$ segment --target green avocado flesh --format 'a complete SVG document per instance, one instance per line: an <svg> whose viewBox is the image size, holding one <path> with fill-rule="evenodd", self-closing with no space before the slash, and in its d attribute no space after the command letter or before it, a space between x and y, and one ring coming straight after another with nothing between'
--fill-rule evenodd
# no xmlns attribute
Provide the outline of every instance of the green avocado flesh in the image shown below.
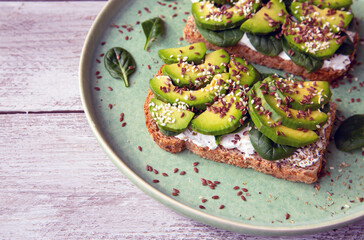
<svg viewBox="0 0 364 240"><path fill-rule="evenodd" d="M299 128L304 129L315 130L326 122L328 118L328 115L322 112L318 111L313 111L309 110L305 111L301 110L297 110L290 108L283 104L281 99L276 99L273 91L265 90L268 88L258 86L256 89L256 96L261 98L262 107L272 113L270 117L276 122L282 122L283 125L294 129L298 129ZM263 94L262 88L266 92Z"/></svg>
<svg viewBox="0 0 364 240"><path fill-rule="evenodd" d="M284 36L290 46L296 50L302 52L318 59L324 60L330 57L335 53L342 43L343 39L339 36L318 26L313 26L308 28L306 24L294 22L288 19L287 19L284 25L285 30L284 32Z"/></svg>
<svg viewBox="0 0 364 240"><path fill-rule="evenodd" d="M256 129L253 123L250 123L249 134L250 141L258 155L267 160L277 160L289 157L290 156L296 151L296 148L290 146L278 144L274 142L259 131Z"/></svg>
<svg viewBox="0 0 364 240"><path fill-rule="evenodd" d="M345 8L345 9L349 8L352 3L352 0L310 0L309 2L321 8L325 8L340 9ZM307 0L298 0L298 2L307 2Z"/></svg>
<svg viewBox="0 0 364 240"><path fill-rule="evenodd" d="M313 5L306 3L293 2L290 7L292 14L297 20L302 21L311 21L315 20L323 25L328 26L332 31L336 33L341 31L341 30L346 28L350 23L354 15L350 12L338 10L335 10L328 8L321 9Z"/></svg>
<svg viewBox="0 0 364 240"><path fill-rule="evenodd" d="M187 62L192 63L190 62L197 63L195 64L201 63L205 56L206 52L206 48L204 42L199 42L194 44L185 46L184 47L174 48L162 49L158 51L158 54L161 59L164 63L169 64L178 63L181 59L183 62Z"/></svg>
<svg viewBox="0 0 364 240"><path fill-rule="evenodd" d="M188 110L185 105L180 105L176 104L172 105L169 103L165 103L162 101L155 98L152 98L149 105L149 109L151 117L155 120L159 128L169 132L181 133L187 128L194 115L194 113Z"/></svg>
<svg viewBox="0 0 364 240"><path fill-rule="evenodd" d="M224 97L223 101L215 102L212 106L197 117L191 121L191 128L195 131L203 134L210 135L221 135L229 133L237 129L240 125L240 120L243 116L242 111L240 107L236 108L236 104L239 104L239 106L244 106L243 100L241 96L242 92L238 90L233 94L231 93ZM245 110L244 114L247 112ZM224 102L224 104L221 103Z"/></svg>
<svg viewBox="0 0 364 240"><path fill-rule="evenodd" d="M263 108L256 96L253 98L250 93L249 100L249 113L252 120L256 126L258 130L264 134L267 137L277 144L286 145L294 147L301 147L315 142L319 139L317 135L313 130L302 131L287 127L280 123L275 121L263 113L267 110ZM257 84L261 84L259 82L254 86L254 90L256 88Z"/></svg>
<svg viewBox="0 0 364 240"><path fill-rule="evenodd" d="M206 109L206 103L213 103L215 96L221 96L225 93L229 77L229 73L222 73L214 76L210 83L203 88L196 90L187 90L174 86L172 82L168 76L157 76L150 80L149 85L151 91L155 94L157 98L169 103L174 104L172 103L185 102L188 106L203 110Z"/></svg>
<svg viewBox="0 0 364 240"><path fill-rule="evenodd" d="M197 24L202 27L206 29L215 30L220 30L231 29L239 26L246 20L246 16L252 14L258 8L260 4L255 2L257 0L240 0L236 2L229 9L224 6L220 8L215 6L214 3L204 0L204 1L192 3L192 14Z"/></svg>
<svg viewBox="0 0 364 240"><path fill-rule="evenodd" d="M253 85L256 82L260 80L260 75L258 71L254 68L255 67L243 59L241 58L235 57L231 57L231 59L229 65L229 72L232 80L238 85L242 86L246 85L249 87Z"/></svg>
<svg viewBox="0 0 364 240"><path fill-rule="evenodd" d="M209 82L215 74L219 73L226 72L226 66L228 65L230 58L228 53L225 50L221 49L210 53L206 55L204 63L198 65L190 64L186 62L172 64L163 66L162 71L163 75L169 76L172 80L175 85L181 87L193 85L198 86L202 86Z"/></svg>
<svg viewBox="0 0 364 240"><path fill-rule="evenodd" d="M279 0L271 0L263 7L251 18L247 20L241 25L240 29L245 32L256 34L267 34L274 31L281 26L285 19L285 16L288 14L286 10L284 2Z"/></svg>
<svg viewBox="0 0 364 240"><path fill-rule="evenodd" d="M307 109L316 110L320 108L324 105L329 102L332 94L331 92L329 83L325 81L295 81L291 79L286 79L276 77L272 83L274 83L274 86L279 97L284 100L287 97L292 98L289 104L291 108L298 110L305 110Z"/></svg>
<svg viewBox="0 0 364 240"><path fill-rule="evenodd" d="M210 2L214 2L216 4L220 4L220 5L232 3L239 1L237 0L207 0Z"/></svg>

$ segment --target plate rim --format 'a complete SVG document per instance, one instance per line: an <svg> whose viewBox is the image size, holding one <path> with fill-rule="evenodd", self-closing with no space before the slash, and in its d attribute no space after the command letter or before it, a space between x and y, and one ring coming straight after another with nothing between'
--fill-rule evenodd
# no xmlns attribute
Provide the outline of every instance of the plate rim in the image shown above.
<svg viewBox="0 0 364 240"><path fill-rule="evenodd" d="M311 224L302 226L282 227L273 227L243 223L227 219L203 212L191 207L176 200L161 192L144 180L124 163L124 161L114 152L104 136L101 129L96 125L97 121L91 99L91 92L88 84L90 81L88 67L91 63L90 53L86 50L94 49L102 34L97 34L97 29L102 28L108 23L110 19L114 17L121 5L130 0L109 0L96 17L88 33L83 46L80 58L79 69L79 83L80 95L85 114L93 133L101 147L114 164L128 179L140 189L151 197L168 207L187 217L214 227L240 233L246 234L270 236L283 236L304 235L327 231L336 228L345 226L358 221L364 218L364 211L351 214L342 218L317 224Z"/></svg>

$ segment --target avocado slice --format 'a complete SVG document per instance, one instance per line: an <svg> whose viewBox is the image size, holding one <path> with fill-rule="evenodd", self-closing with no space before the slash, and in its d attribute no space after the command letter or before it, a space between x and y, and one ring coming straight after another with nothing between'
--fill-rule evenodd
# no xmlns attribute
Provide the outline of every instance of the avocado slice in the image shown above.
<svg viewBox="0 0 364 240"><path fill-rule="evenodd" d="M196 90L190 90L183 88L179 88L176 86L174 86L171 80L168 76L158 76L151 79L149 83L149 86L151 90L156 96L158 98L165 102L172 104L180 102L184 102L189 106L202 110L206 109L206 103L213 103L215 96L223 96L226 91L227 85L228 80L229 81L229 73L222 73L214 76L210 83L203 88Z"/></svg>
<svg viewBox="0 0 364 240"><path fill-rule="evenodd" d="M320 26L314 25L307 27L307 24L294 22L288 18L287 18L285 22L282 27L284 36L290 46L296 50L307 54L318 59L323 60L328 58L332 56L337 50L345 39L346 38L329 31L328 27L321 28Z"/></svg>
<svg viewBox="0 0 364 240"><path fill-rule="evenodd" d="M149 109L151 117L155 120L159 128L164 130L167 132L171 132L180 133L184 131L188 126L194 115L194 113L188 110L185 104L178 104L178 103L171 105L170 103L166 103L154 97L150 100Z"/></svg>
<svg viewBox="0 0 364 240"><path fill-rule="evenodd" d="M231 92L219 101L215 102L212 106L197 117L191 121L191 128L195 131L203 134L210 135L221 135L229 133L233 131L238 128L241 124L240 118L247 113L245 109L246 104L243 100L244 92L240 90L236 90L235 92Z"/></svg>
<svg viewBox="0 0 364 240"><path fill-rule="evenodd" d="M243 117L244 120L243 120L243 124L241 125L233 131L226 134L220 135L215 135L215 141L217 145L219 145L221 141L221 139L225 136L230 134L234 134L238 133L242 130L247 127L250 121L248 115L246 115L245 118Z"/></svg>
<svg viewBox="0 0 364 240"><path fill-rule="evenodd" d="M218 5L221 5L233 3L239 1L237 0L208 0L206 1L212 2Z"/></svg>
<svg viewBox="0 0 364 240"><path fill-rule="evenodd" d="M175 85L181 87L187 86L188 87L192 84L199 87L204 85L210 81L215 74L220 73L226 72L226 66L228 65L230 58L228 53L224 49L220 49L206 55L204 63L197 65L193 64L189 64L185 62L172 64L163 66L162 71L163 75L169 76L172 80Z"/></svg>
<svg viewBox="0 0 364 240"><path fill-rule="evenodd" d="M283 1L277 0L270 0L267 4L260 9L253 17L247 20L241 25L240 29L245 32L256 34L267 34L274 31L281 26L285 19L285 16L288 14L285 5Z"/></svg>
<svg viewBox="0 0 364 240"><path fill-rule="evenodd" d="M255 69L253 65L249 63L245 60L241 58L237 57L231 57L229 65L229 71L231 79L238 85L242 86L247 85L248 87L252 86L255 82L260 81L260 76L259 72Z"/></svg>
<svg viewBox="0 0 364 240"><path fill-rule="evenodd" d="M352 0L310 0L309 2L321 8L326 8L339 9L343 9L341 8L347 9L351 6L352 2ZM307 2L307 0L296 0L299 2Z"/></svg>
<svg viewBox="0 0 364 240"><path fill-rule="evenodd" d="M253 0L239 0L235 2L232 6L224 5L220 7L215 6L213 2L203 0L203 1L192 3L192 14L195 20L196 24L206 29L215 30L222 30L231 29L239 26L245 21L247 17L251 15L260 5L259 1Z"/></svg>
<svg viewBox="0 0 364 240"><path fill-rule="evenodd" d="M271 112L270 118L277 122L282 122L282 124L288 127L295 129L306 129L315 130L326 122L328 118L328 115L322 112L315 110L317 111L306 110L308 111L301 110L297 110L287 107L287 105L283 104L281 99L276 99L274 95L275 95L275 91L269 91L268 84L263 84L256 88L256 96L261 98L261 103L263 108Z"/></svg>
<svg viewBox="0 0 364 240"><path fill-rule="evenodd" d="M249 113L252 120L256 126L258 130L277 144L286 145L294 147L301 147L312 143L318 141L318 136L314 131L310 130L305 130L303 131L290 128L280 123L282 122L277 122L269 117L269 111L264 108L261 103L261 99L253 94L253 90L249 95ZM259 86L260 82L259 82L254 85L253 89L255 89Z"/></svg>
<svg viewBox="0 0 364 240"><path fill-rule="evenodd" d="M259 131L256 128L255 130L255 126L252 122L248 124L250 125L249 129L249 135L250 141L258 155L262 157L263 159L268 160L277 160L289 157L290 156L295 152L297 148L285 145L278 144L274 142Z"/></svg>
<svg viewBox="0 0 364 240"><path fill-rule="evenodd" d="M284 103L288 105L292 108L298 110L304 110L308 109L315 110L320 109L324 105L329 102L332 94L331 92L329 83L325 81L295 81L292 79L288 79L277 77L273 77L274 81L269 84L275 88L278 95L277 97L282 99ZM289 103L287 104L287 100Z"/></svg>
<svg viewBox="0 0 364 240"><path fill-rule="evenodd" d="M291 12L294 17L301 22L311 22L315 21L320 23L323 26L329 26L330 30L336 33L340 32L341 30L346 28L350 23L353 17L352 13L347 11L335 10L328 8L321 9L315 6L310 4L307 2L305 3L293 2L290 7Z"/></svg>
<svg viewBox="0 0 364 240"><path fill-rule="evenodd" d="M206 52L206 48L204 42L199 42L194 44L188 45L183 47L175 48L162 49L158 51L158 55L164 63L168 64L179 63L180 61L192 63L192 62L197 64L202 62L205 56Z"/></svg>

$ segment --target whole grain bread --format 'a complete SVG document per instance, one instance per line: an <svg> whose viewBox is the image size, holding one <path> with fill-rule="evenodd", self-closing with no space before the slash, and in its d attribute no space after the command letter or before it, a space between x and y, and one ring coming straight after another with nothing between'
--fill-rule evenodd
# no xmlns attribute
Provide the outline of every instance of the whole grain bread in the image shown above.
<svg viewBox="0 0 364 240"><path fill-rule="evenodd" d="M177 153L187 149L203 158L218 162L230 164L243 168L251 168L257 171L274 176L274 177L296 182L313 183L318 180L318 176L324 162L324 153L329 142L329 138L335 117L336 107L336 103L330 102L329 120L325 128L321 127L318 131L320 144L315 143L301 148L295 152L293 156L277 161L271 161L263 159L256 153L249 155L242 152L236 149L226 149L220 145L215 149L212 150L207 147L200 147L189 140L184 140L171 136L167 136L161 133L156 123L149 113L149 104L154 95L149 89L144 105L145 121L147 129L150 135L160 148L171 153ZM299 159L303 161L310 157L314 157L318 159L313 165L306 167L297 166L292 159ZM161 68L157 74L157 75L161 75Z"/></svg>
<svg viewBox="0 0 364 240"><path fill-rule="evenodd" d="M260 53L246 46L246 45L237 44L230 47L224 47L223 49L227 51L229 54L244 58L248 61L259 65L268 66L266 67L282 70L288 73L300 76L313 81L328 81L330 82L343 76L347 73L350 68L350 62L344 69L340 70L336 70L332 68L322 68L316 71L311 73L307 73L305 69L295 64L290 60L286 60L278 56L267 56ZM186 41L190 43L204 42L207 48L215 50L222 48L214 45L206 41L201 35L196 28L194 19L192 15L190 15L184 28L183 32L183 36ZM357 33L354 38L354 42L355 48L353 52L349 57L351 62L353 62L355 54L355 50L359 39L359 35Z"/></svg>

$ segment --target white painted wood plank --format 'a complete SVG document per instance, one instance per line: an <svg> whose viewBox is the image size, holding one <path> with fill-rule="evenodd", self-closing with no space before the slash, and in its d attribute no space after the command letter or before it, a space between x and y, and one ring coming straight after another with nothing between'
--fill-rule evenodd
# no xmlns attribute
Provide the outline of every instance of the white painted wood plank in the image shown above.
<svg viewBox="0 0 364 240"><path fill-rule="evenodd" d="M41 111L64 110L82 110L78 86L78 74L79 60L84 40L93 21L106 2L0 2L0 86L0 111Z"/></svg>
<svg viewBox="0 0 364 240"><path fill-rule="evenodd" d="M191 220L176 213L151 198L138 189L127 179L122 175L101 150L86 121L84 114L76 113L67 114L0 114L0 127L2 134L0 141L0 235L2 239L258 239L258 237L248 236L217 229ZM364 221L338 230L320 234L299 237L295 239L321 239L325 236L334 240L338 235L344 239L358 238L364 229Z"/></svg>

